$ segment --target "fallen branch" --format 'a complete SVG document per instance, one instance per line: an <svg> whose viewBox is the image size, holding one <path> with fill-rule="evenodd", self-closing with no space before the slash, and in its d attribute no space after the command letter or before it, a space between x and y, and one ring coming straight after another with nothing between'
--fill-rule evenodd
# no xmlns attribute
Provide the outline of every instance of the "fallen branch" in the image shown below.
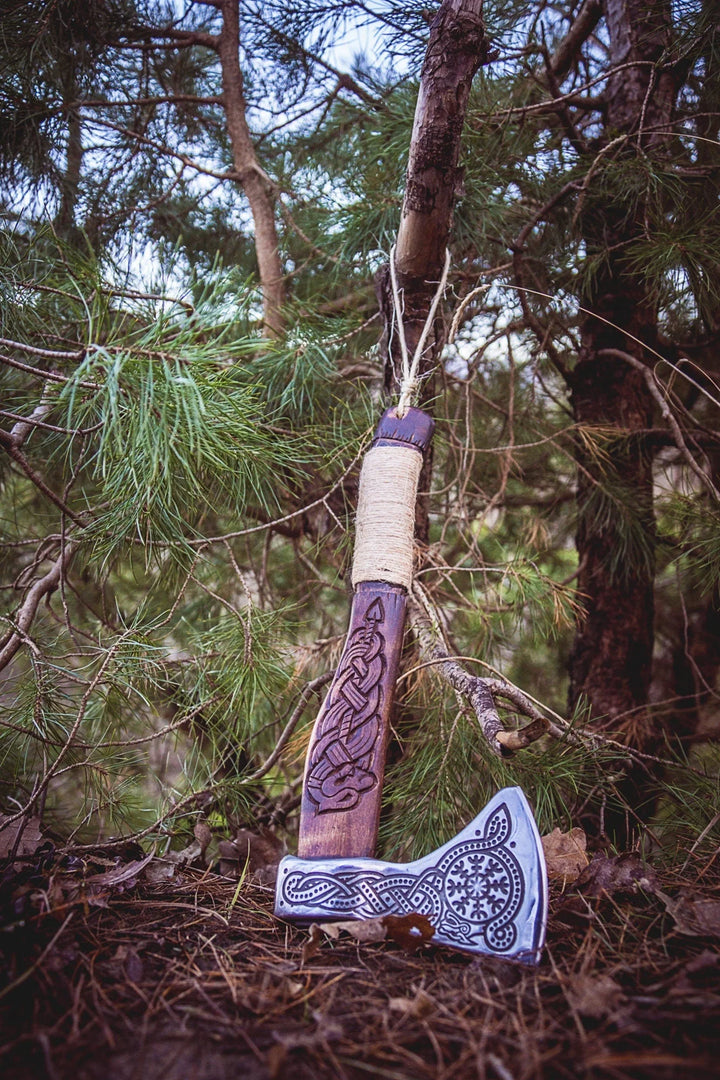
<svg viewBox="0 0 720 1080"><path fill-rule="evenodd" d="M537 709L519 689L501 679L471 675L449 651L437 642L445 639L439 619L434 615L431 603L425 591L415 582L410 603L410 617L422 654L429 662L437 665L440 672L458 694L468 702L476 717L481 730L492 752L498 756L526 748L546 733L558 737L565 734ZM531 722L524 729L506 730L498 713L497 698L510 702L517 712L528 717Z"/></svg>

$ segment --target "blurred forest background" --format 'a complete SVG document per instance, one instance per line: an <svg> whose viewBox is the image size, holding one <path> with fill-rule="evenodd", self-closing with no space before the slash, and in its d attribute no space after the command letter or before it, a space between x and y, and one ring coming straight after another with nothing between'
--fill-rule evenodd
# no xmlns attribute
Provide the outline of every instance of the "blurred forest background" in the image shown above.
<svg viewBox="0 0 720 1080"><path fill-rule="evenodd" d="M419 75L434 11L410 1L98 0L4 0L0 25L0 807L4 824L39 820L55 840L80 845L130 835L182 847L200 819L219 835L248 825L292 832L310 726L342 645L349 604L348 576L359 459L393 390L375 286L398 230ZM444 652L490 685L508 730L541 713L551 730L526 748L502 756L488 743L467 700L449 685L415 627L408 632L382 826L383 851L409 857L448 837L504 782L520 782L536 808L541 830L581 822L600 839L643 826L658 852L673 856L678 846L717 849L719 828L720 506L720 20L713 0L487 1L483 10L490 50L474 82L462 142L439 354L423 395L438 424L416 592Z"/></svg>

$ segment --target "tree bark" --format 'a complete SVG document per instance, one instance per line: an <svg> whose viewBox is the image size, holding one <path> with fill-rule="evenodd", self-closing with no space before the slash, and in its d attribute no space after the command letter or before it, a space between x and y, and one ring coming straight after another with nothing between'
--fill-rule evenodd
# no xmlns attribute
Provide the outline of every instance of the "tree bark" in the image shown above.
<svg viewBox="0 0 720 1080"><path fill-rule="evenodd" d="M412 356L422 333L444 265L455 199L461 186L461 171L458 166L462 130L472 81L479 67L489 59L482 13L482 0L444 0L433 21L421 76L410 149L405 193L395 253L398 288L402 297L403 322L408 350ZM388 266L379 274L378 291L388 341L393 343L388 352L385 383L387 392L399 387L397 334L392 332L393 303ZM431 371L444 344L444 333L440 319L428 339L419 373L421 377ZM417 536L422 543L427 540L428 526L427 505L422 496L418 499ZM420 492L428 490L432 464L432 448L427 455L420 483ZM424 381L421 401L432 397L432 382Z"/></svg>
<svg viewBox="0 0 720 1080"><path fill-rule="evenodd" d="M619 201L609 204L606 192L593 207L591 198L584 207L583 230L590 257L606 251L601 268L581 302L599 317L586 317L581 326L581 350L570 380L574 418L579 426L603 428L605 456L601 462L579 444L577 551L579 559L578 591L585 611L577 630L570 660L569 707L573 709L584 700L595 725L625 732L635 742L646 742L650 736L646 710L650 682L653 644L655 549L652 459L639 432L652 426L653 401L641 372L611 352L618 349L646 363L651 355L635 340L657 348L657 311L641 277L623 262L623 251L642 231L642 200L631 214ZM607 97L607 129L612 139L623 133L633 137L618 152L628 157L658 148L671 117L676 90L673 73L654 66L670 42L670 0L605 0L605 17L610 40L611 66L639 62L609 78Z"/></svg>
<svg viewBox="0 0 720 1080"><path fill-rule="evenodd" d="M401 279L423 282L438 275L443 265L452 218L453 205L458 187L458 164L461 135L473 76L488 57L481 0L445 0L433 21L421 78L412 134L404 200L396 247L396 266Z"/></svg>
<svg viewBox="0 0 720 1080"><path fill-rule="evenodd" d="M482 0L444 0L433 21L425 59L422 70L411 141L404 199L396 246L395 261L399 287L403 293L405 313L404 323L408 348L412 354L420 335L444 264L455 198L461 186L461 175L458 166L461 136L472 80L482 63L487 61L487 42L481 14ZM428 357L436 355L438 341L429 345Z"/></svg>
<svg viewBox="0 0 720 1080"><path fill-rule="evenodd" d="M60 181L60 202L55 222L55 226L60 236L69 243L78 242L79 236L76 219L76 213L79 196L83 157L82 132L82 121L79 109L71 107L71 103L76 101L78 97L76 73L74 67L68 73L63 86L63 104L67 109L67 130L65 164L65 169Z"/></svg>
<svg viewBox="0 0 720 1080"><path fill-rule="evenodd" d="M235 170L247 196L254 222L256 254L263 297L263 317L265 333L270 337L277 337L282 333L284 326L282 311L284 300L284 285L275 218L275 200L272 184L258 162L247 122L243 79L239 59L239 0L221 0L222 26L219 38L218 51L222 74L223 99Z"/></svg>

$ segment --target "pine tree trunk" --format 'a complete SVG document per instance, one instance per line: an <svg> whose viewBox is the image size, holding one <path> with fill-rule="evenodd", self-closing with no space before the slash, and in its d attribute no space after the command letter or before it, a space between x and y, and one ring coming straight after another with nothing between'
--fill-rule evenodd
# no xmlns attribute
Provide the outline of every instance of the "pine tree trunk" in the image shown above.
<svg viewBox="0 0 720 1080"><path fill-rule="evenodd" d="M243 80L239 59L239 0L222 0L222 26L218 47L222 73L223 99L235 170L249 202L255 229L255 245L263 298L264 327L267 336L276 337L283 332L282 306L284 301L284 285L275 218L274 195L270 181L258 163L247 122Z"/></svg>
<svg viewBox="0 0 720 1080"><path fill-rule="evenodd" d="M657 347L657 311L641 280L623 261L624 249L642 230L642 204L630 215L625 205L604 203L588 201L584 213L584 232L589 256L606 252L602 267L582 302L600 318L587 317L581 328L581 352L571 378L573 415L577 425L603 428L605 458L599 462L579 445L577 550L580 565L578 587L585 613L578 625L570 662L569 708L585 700L595 724L623 732L637 744L650 737L646 713L653 647L655 548L652 460L641 433L652 425L653 402L641 371L618 355L620 351L647 363L652 358L635 339ZM607 96L607 139L626 133L631 136L617 154L629 158L641 150L650 154L663 141L660 133L670 120L676 90L672 73L653 66L670 41L670 0L605 0L605 16L610 39L611 66L640 62L609 78Z"/></svg>
<svg viewBox="0 0 720 1080"><path fill-rule="evenodd" d="M77 100L78 94L75 69L68 74L63 93L63 104L67 111L67 131L65 169L60 182L60 203L55 223L58 234L69 243L78 240L79 234L76 223L76 212L79 195L83 156L82 133L82 123L80 110L71 107L71 103Z"/></svg>

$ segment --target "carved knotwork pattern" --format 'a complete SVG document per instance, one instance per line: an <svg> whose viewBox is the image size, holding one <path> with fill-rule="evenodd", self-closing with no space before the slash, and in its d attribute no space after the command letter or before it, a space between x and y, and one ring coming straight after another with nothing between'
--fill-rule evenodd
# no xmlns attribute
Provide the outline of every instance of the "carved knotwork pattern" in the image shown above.
<svg viewBox="0 0 720 1080"><path fill-rule="evenodd" d="M375 748L380 730L380 711L382 704L381 680L386 666L385 639L379 628L384 623L385 611L381 599L377 598L368 608L362 623L348 639L328 700L318 722L316 738L308 764L306 779L306 793L316 805L318 813L349 810L356 806L364 793L377 785L378 779L372 767Z"/></svg>
<svg viewBox="0 0 720 1080"><path fill-rule="evenodd" d="M313 912L330 916L377 917L387 914L421 914L428 917L437 934L451 937L457 945L473 948L484 942L489 950L500 953L512 950L518 935L515 920L523 904L525 893L525 879L520 865L512 850L512 824L507 805L502 802L472 838L439 850L437 863L429 865L422 859L416 872L409 867L405 870L339 869L333 872L292 871L282 884L283 898L288 904L312 908Z"/></svg>

